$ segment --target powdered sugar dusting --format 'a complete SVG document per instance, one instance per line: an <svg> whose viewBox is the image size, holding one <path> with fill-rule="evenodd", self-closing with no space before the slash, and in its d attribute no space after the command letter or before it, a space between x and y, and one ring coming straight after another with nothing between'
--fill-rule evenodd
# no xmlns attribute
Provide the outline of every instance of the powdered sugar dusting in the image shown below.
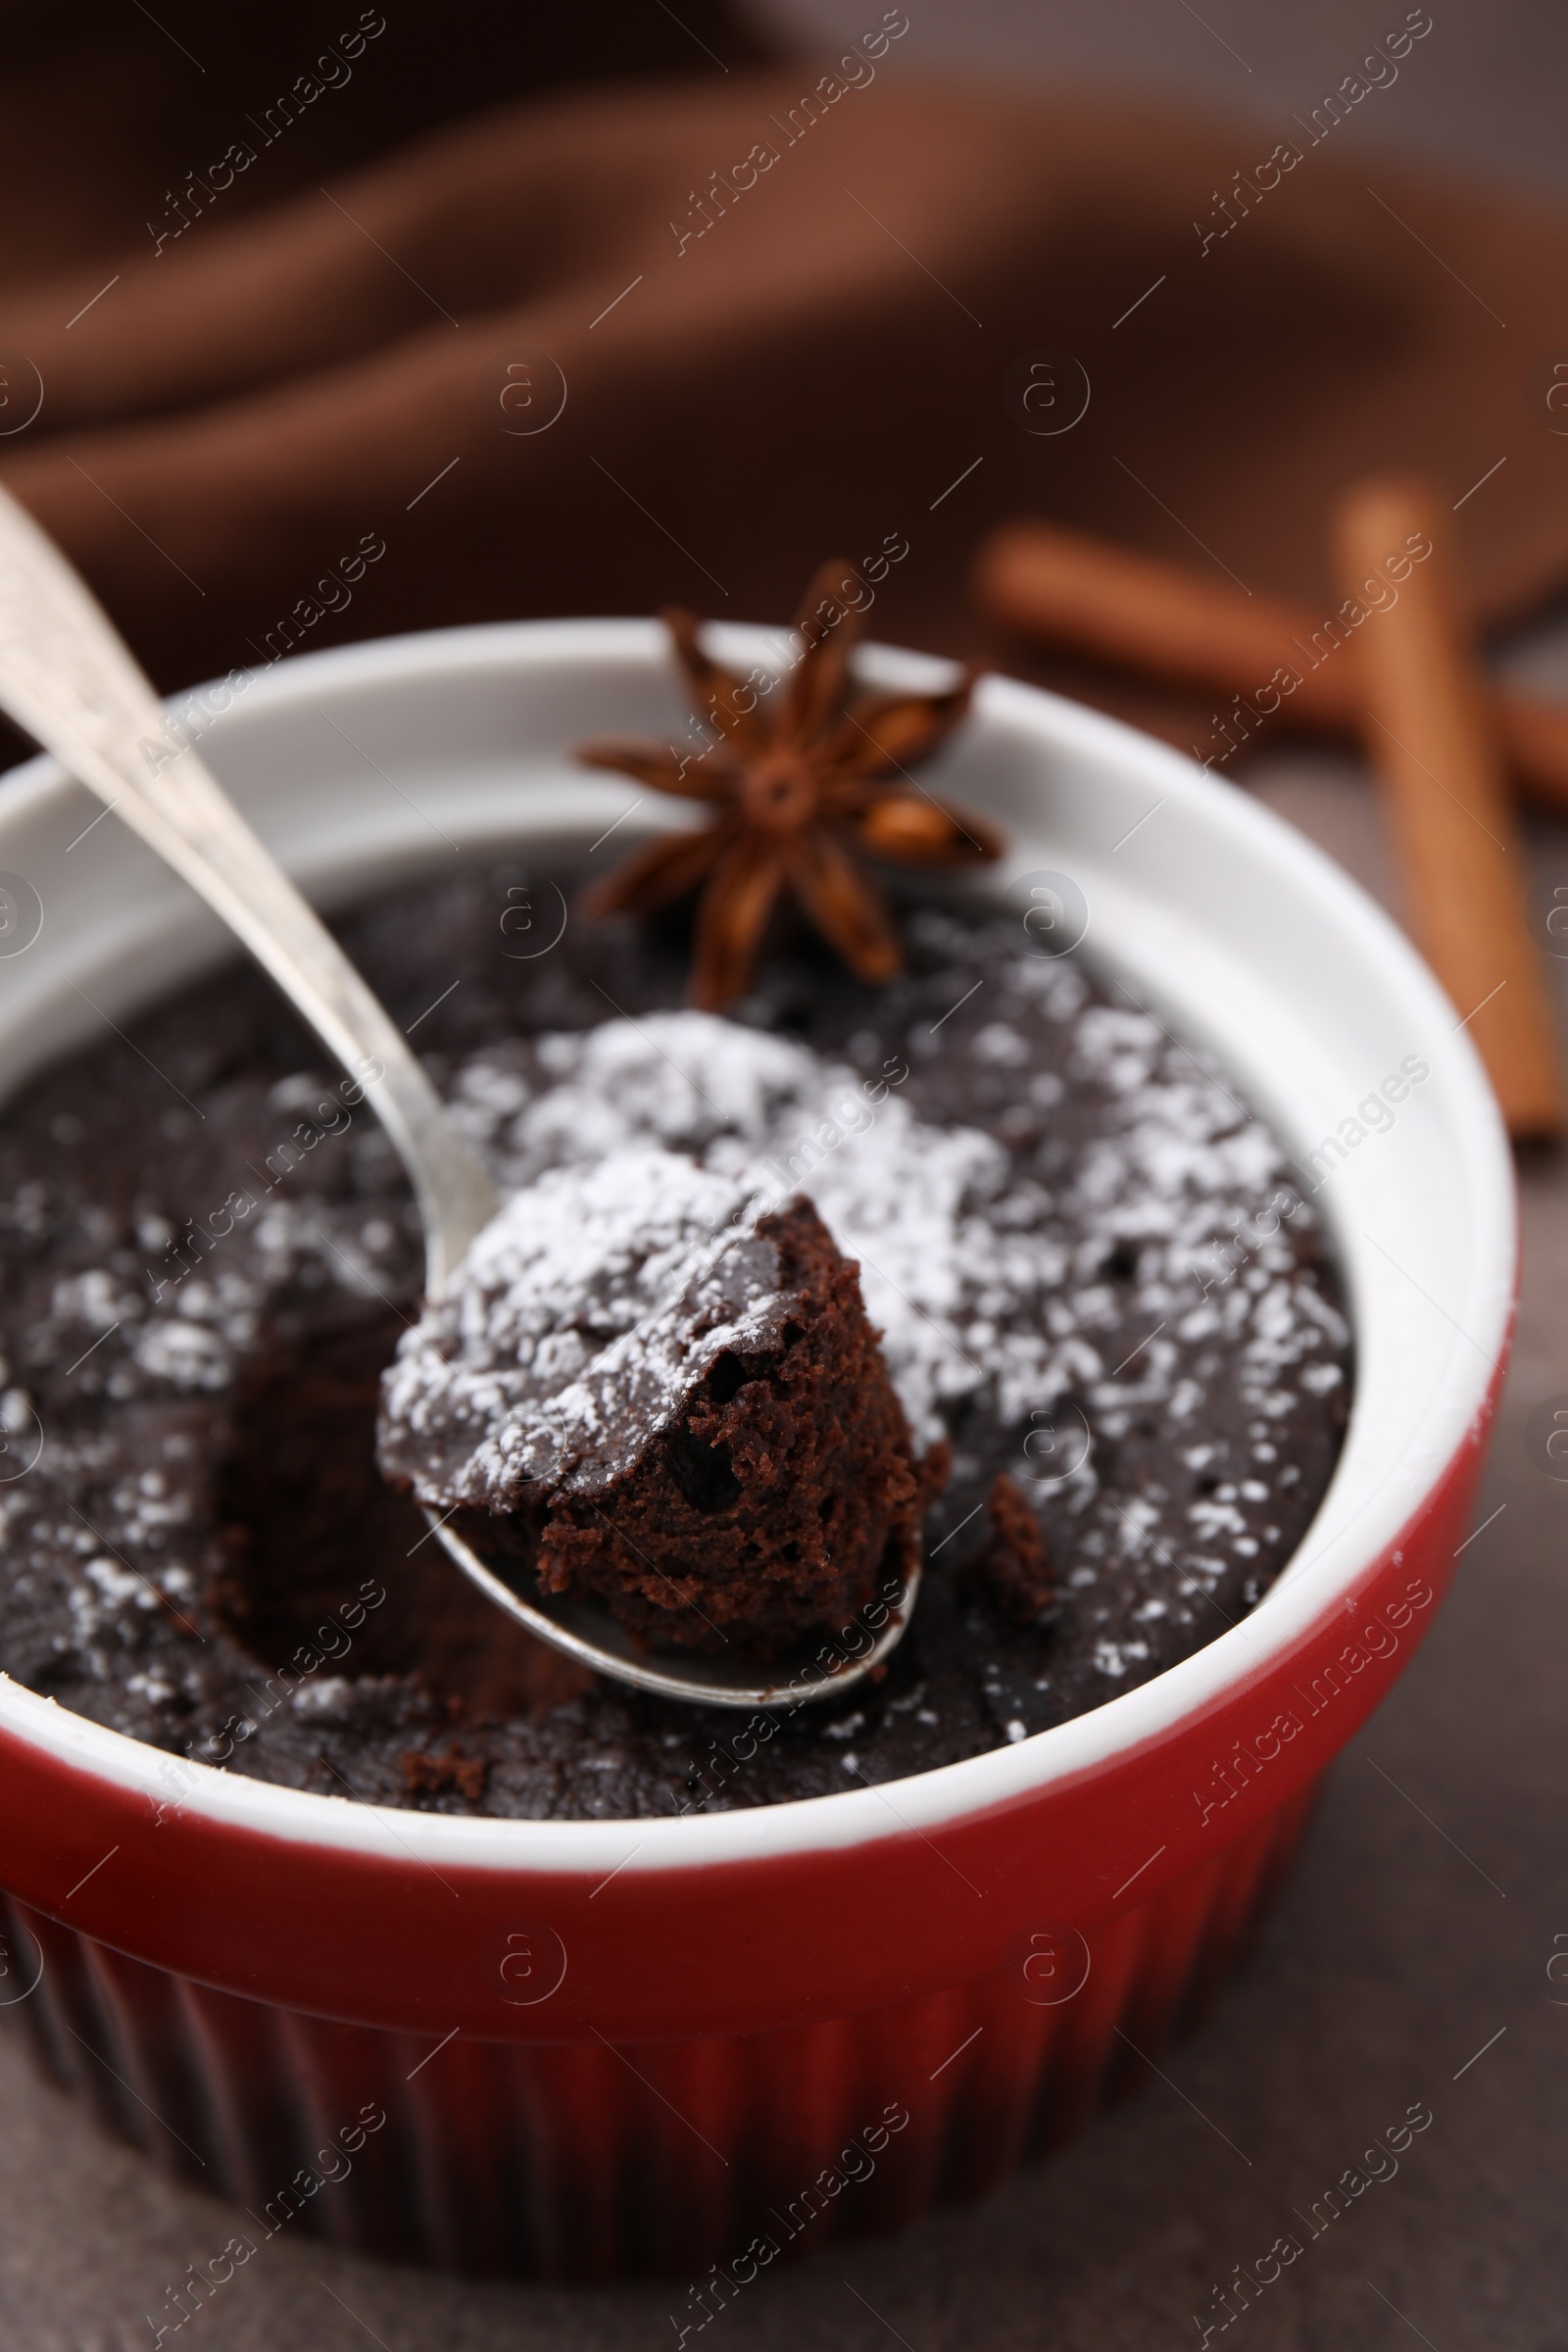
<svg viewBox="0 0 1568 2352"><path fill-rule="evenodd" d="M1088 1398L1110 1437L1151 1404L1180 1422L1201 1407L1202 1384L1177 1372L1177 1341L1245 1337L1243 1396L1261 1417L1276 1411L1279 1373L1345 1329L1281 1242L1260 1238L1244 1280L1214 1297L1204 1255L1261 1200L1282 1169L1276 1142L1143 1012L1084 1003L1083 981L1070 968L1020 965L1018 1014L1070 1025L1070 1071L1107 1098L1103 1128L1050 1186L1033 1163L979 1128L923 1121L900 1091L910 1065L895 1056L874 1081L796 1041L702 1012L669 1010L518 1042L510 1062L476 1056L457 1074L459 1119L517 1192L462 1269L458 1294L404 1343L385 1409L416 1434L459 1425L472 1436L475 1494L503 1476L561 1476L590 1435L597 1444L634 1395L667 1418L716 1352L710 1240L733 1251L760 1213L805 1191L860 1275L863 1298L917 1442L932 1443L961 1399L981 1399L1000 1423L1026 1427L1068 1393ZM1137 1503L1108 1522L1098 1548L1134 1555L1160 1542L1157 1509ZM972 1040L979 1058L1010 1074L1031 1052L1018 1027L992 1017ZM1136 1269L1135 1311L1150 1316L1149 1338L1124 1364L1127 1294L1105 1277L1106 1256L1119 1250ZM1099 1473L1087 1456L1066 1482L1084 1505L1095 1498ZM1210 1552L1188 1556L1202 1577Z"/></svg>
<svg viewBox="0 0 1568 2352"><path fill-rule="evenodd" d="M417 1484L467 1503L506 1500L527 1482L601 1488L621 1474L650 1434L667 1422L720 1352L764 1348L784 1306L777 1248L755 1231L747 1188L683 1156L644 1143L615 1148L589 1170L554 1169L512 1197L471 1247L453 1284L402 1343L383 1389L383 1420Z"/></svg>
<svg viewBox="0 0 1568 2352"><path fill-rule="evenodd" d="M548 1184L569 1208L504 1328L511 1277L492 1281L498 1361L465 1368L454 1329L443 1374L518 1375L511 1406L451 1432L466 1464L506 1424L588 1476L596 1420L627 1421L604 1376L641 1351L658 1412L721 1328L773 1314L774 1269L702 1320L700 1287L772 1203L810 1193L861 1276L912 1415L951 1437L954 1473L931 1514L925 1597L887 1677L823 1725L801 1718L737 1764L706 1720L636 1710L608 1686L539 1715L466 1726L463 1749L490 1772L477 1811L593 1819L796 1798L936 1767L1046 1729L1160 1673L1247 1613L1301 1539L1334 1466L1352 1362L1317 1220L1269 1130L1114 978L1028 953L1016 923L927 904L904 913L908 970L882 990L857 989L815 955L781 958L736 1023L666 1011L684 977L674 937L569 929L553 958L515 965L495 943L512 868L412 892L350 926L353 957L414 1032L436 1084L506 1189ZM369 1101L347 1109L254 975L237 972L46 1075L10 1108L0 1201L0 1429L42 1455L0 1493L0 1627L7 1672L66 1706L162 1746L170 1805L193 1756L284 1785L465 1811L466 1786L407 1795L406 1750L427 1745L432 1785L453 1736L449 1706L403 1676L417 1647L490 1705L494 1660L468 1666L461 1595L421 1519L374 1479L364 1417L368 1388L418 1305L419 1221ZM1015 1629L986 1599L987 1496L1005 1471L1037 1517L1061 1598L1054 1626ZM598 1312L583 1246L585 1192L625 1152L669 1155L687 1207L655 1232L647 1183L605 1199L622 1308ZM338 1609L365 1578L378 1596L342 1656ZM234 1592L263 1638L260 1659L235 1645ZM318 1573L336 1579L331 1626L313 1614ZM681 1299L693 1309L682 1332L643 1331ZM1061 1433L1087 1441L1064 1474Z"/></svg>

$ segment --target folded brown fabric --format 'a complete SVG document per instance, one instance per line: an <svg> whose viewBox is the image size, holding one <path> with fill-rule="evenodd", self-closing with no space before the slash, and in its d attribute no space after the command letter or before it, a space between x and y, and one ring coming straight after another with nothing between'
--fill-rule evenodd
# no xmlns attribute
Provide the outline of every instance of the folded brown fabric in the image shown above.
<svg viewBox="0 0 1568 2352"><path fill-rule="evenodd" d="M536 101L472 120L247 218L211 204L167 243L88 265L12 293L0 337L42 376L40 415L0 446L0 475L63 540L166 684L342 637L484 617L690 604L714 614L777 616L822 554L837 551L878 580L873 631L971 651L986 644L962 593L968 552L999 515L1031 509L1205 564L1250 585L1328 600L1321 517L1347 478L1386 466L1433 474L1454 502L1483 615L1515 613L1568 576L1567 446L1545 402L1568 223L1521 203L1343 157L1333 115L1280 136L1131 106L916 83L901 71L896 8L836 63Z"/></svg>

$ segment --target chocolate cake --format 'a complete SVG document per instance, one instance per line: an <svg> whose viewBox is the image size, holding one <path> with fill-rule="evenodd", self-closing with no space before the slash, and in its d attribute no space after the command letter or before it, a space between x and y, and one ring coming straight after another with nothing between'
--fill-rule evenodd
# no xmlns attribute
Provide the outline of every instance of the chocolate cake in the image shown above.
<svg viewBox="0 0 1568 2352"><path fill-rule="evenodd" d="M396 1159L368 1111L257 973L237 965L55 1066L8 1107L0 1147L0 1666L29 1688L168 1751L169 1803L180 1802L191 1758L298 1788L454 1812L575 1819L754 1805L888 1782L1028 1737L1149 1680L1244 1617L1298 1545L1334 1468L1348 1400L1349 1340L1320 1227L1276 1140L1212 1068L1081 956L1043 957L1010 916L934 894L906 916L909 971L880 987L857 981L808 941L765 963L731 1018L681 1010L690 946L675 918L568 926L551 953L516 961L515 906L540 875L475 865L362 908L341 933L506 1188L586 1188L623 1152L674 1157L689 1190L744 1191L767 1263L732 1304L747 1333L677 1391L662 1463L690 1513L747 1484L747 1445L777 1402L788 1297L813 1302L795 1347L850 1312L851 1262L905 1425L872 1411L853 1439L876 1473L823 1459L838 1404L791 1424L813 1456L800 1495L837 1480L842 1531L824 1547L861 1589L880 1497L907 1541L911 1466L950 1446L952 1478L924 1515L921 1601L883 1676L824 1704L758 1719L665 1703L594 1679L529 1640L466 1582L374 1457L381 1376L420 1358L420 1237ZM572 1574L625 1573L593 1532L589 1477L558 1530Z"/></svg>
<svg viewBox="0 0 1568 2352"><path fill-rule="evenodd" d="M896 1595L918 1562L923 1498L906 1425L864 1310L857 1275L807 1200L760 1213L746 1184L711 1173L684 1154L633 1146L583 1171L563 1168L513 1194L400 1348L383 1386L379 1465L524 1591L594 1595L643 1641L773 1660L808 1634L830 1632L885 1589Z"/></svg>

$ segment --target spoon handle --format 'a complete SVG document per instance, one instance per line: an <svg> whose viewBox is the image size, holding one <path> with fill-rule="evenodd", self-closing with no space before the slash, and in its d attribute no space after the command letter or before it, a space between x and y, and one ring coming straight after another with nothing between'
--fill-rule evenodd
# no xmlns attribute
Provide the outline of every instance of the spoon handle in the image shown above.
<svg viewBox="0 0 1568 2352"><path fill-rule="evenodd" d="M102 799L214 909L274 980L325 1048L361 1084L402 1158L415 1190L425 1232L428 1287L433 1296L497 1204L491 1183L449 1122L439 1098L405 1039L309 905L238 813L194 751L172 740L158 697L110 620L64 555L15 499L0 489L0 707Z"/></svg>

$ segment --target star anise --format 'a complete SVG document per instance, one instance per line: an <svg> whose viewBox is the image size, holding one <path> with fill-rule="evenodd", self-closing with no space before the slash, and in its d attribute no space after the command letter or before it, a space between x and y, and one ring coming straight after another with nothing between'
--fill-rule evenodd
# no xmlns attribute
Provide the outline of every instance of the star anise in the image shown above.
<svg viewBox="0 0 1568 2352"><path fill-rule="evenodd" d="M703 652L696 615L670 609L663 617L711 738L704 749L680 757L672 747L606 742L580 746L575 756L586 764L615 768L654 790L706 803L718 812L708 827L659 837L584 896L589 913L645 912L700 890L689 998L701 1009L718 1010L745 992L775 903L787 894L858 975L880 983L904 968L902 946L885 899L858 862L863 856L918 867L949 867L999 857L1002 840L980 816L942 804L923 791L906 769L938 747L967 713L975 671L937 695L880 692L850 698L849 665L861 615L848 598L854 567L836 561L818 570L796 624L806 646L794 666L776 681L760 669L740 680Z"/></svg>

